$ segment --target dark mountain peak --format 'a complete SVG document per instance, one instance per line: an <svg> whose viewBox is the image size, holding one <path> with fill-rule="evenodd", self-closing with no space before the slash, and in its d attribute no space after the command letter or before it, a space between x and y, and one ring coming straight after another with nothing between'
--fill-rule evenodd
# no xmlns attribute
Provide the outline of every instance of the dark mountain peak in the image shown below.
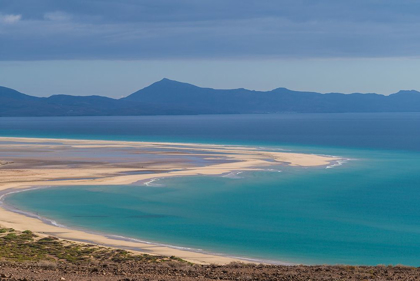
<svg viewBox="0 0 420 281"><path fill-rule="evenodd" d="M253 91L241 88L235 89L216 89L200 87L190 84L164 78L120 100L98 96L83 96L55 95L48 98L39 98L26 95L12 89L0 86L0 116L84 116L114 115L118 116L129 115L194 114L226 114L279 113L289 112L308 113L372 112L420 112L420 92L413 90L403 90L389 96L370 94L355 93L351 94L329 93L324 94L306 91L295 91L283 87L268 91Z"/></svg>
<svg viewBox="0 0 420 281"><path fill-rule="evenodd" d="M152 84L140 90L133 93L125 98L129 100L136 99L140 97L144 97L146 95L154 95L152 96L159 95L178 95L184 93L195 92L198 90L205 89L194 85L186 83L168 79L169 78L163 78L163 79Z"/></svg>
<svg viewBox="0 0 420 281"><path fill-rule="evenodd" d="M284 87L279 87L274 89L271 91L285 92L289 92L293 91L289 89Z"/></svg>
<svg viewBox="0 0 420 281"><path fill-rule="evenodd" d="M419 95L420 93L419 91L413 90L400 90L400 91L394 94L391 95Z"/></svg>
<svg viewBox="0 0 420 281"><path fill-rule="evenodd" d="M147 88L151 87L168 88L168 89L173 88L181 89L186 88L192 88L197 89L201 87L199 87L188 83L167 79L169 78L165 78L161 80L152 84L148 87L145 88Z"/></svg>
<svg viewBox="0 0 420 281"><path fill-rule="evenodd" d="M187 83L169 79L167 78L163 78L163 79L154 83L147 87L145 88L153 87L159 86L157 87L187 87L200 88L200 87Z"/></svg>
<svg viewBox="0 0 420 281"><path fill-rule="evenodd" d="M159 81L155 82L156 83L172 83L170 82L181 83L175 80L170 79L165 77L166 78L164 78Z"/></svg>
<svg viewBox="0 0 420 281"><path fill-rule="evenodd" d="M155 85L164 85L173 84L182 83L180 82L166 78L164 78L160 80L155 82L148 86Z"/></svg>
<svg viewBox="0 0 420 281"><path fill-rule="evenodd" d="M301 93L298 91L290 90L290 89L283 87L278 87L280 88L276 88L271 91L272 93L279 94L288 94Z"/></svg>
<svg viewBox="0 0 420 281"><path fill-rule="evenodd" d="M38 99L35 97L33 97L22 93L13 89L1 86L0 87L0 97L4 98L13 99Z"/></svg>
<svg viewBox="0 0 420 281"><path fill-rule="evenodd" d="M7 87L1 86L0 87L0 94L23 94L13 89Z"/></svg>
<svg viewBox="0 0 420 281"><path fill-rule="evenodd" d="M311 95L315 94L318 95L321 93L312 92L300 91L291 90L287 88L283 87L279 87L271 91L272 93L281 94L298 94L303 95L301 94L308 95L308 94Z"/></svg>

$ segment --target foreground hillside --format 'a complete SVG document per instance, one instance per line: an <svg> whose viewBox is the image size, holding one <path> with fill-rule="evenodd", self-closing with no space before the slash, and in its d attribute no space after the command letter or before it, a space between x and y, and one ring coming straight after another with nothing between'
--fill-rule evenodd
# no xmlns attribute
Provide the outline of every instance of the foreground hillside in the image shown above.
<svg viewBox="0 0 420 281"><path fill-rule="evenodd" d="M269 91L254 91L243 89L224 90L200 87L167 79L163 79L124 98L116 99L98 96L84 96L54 95L47 98L41 98L27 95L6 87L0 87L0 116L126 116L149 115L177 115L200 114L253 114L276 113L333 113L356 112L420 112L420 93L416 91L403 91L387 96L376 94L362 94L358 93L350 94L332 93L324 94L313 92L304 92L294 91L284 88L279 88ZM120 95L125 93L115 93Z"/></svg>
<svg viewBox="0 0 420 281"><path fill-rule="evenodd" d="M135 255L123 250L118 250L60 240L50 236L39 236L29 231L19 232L12 229L0 228L0 280L128 280L252 280L420 280L420 268L397 266L378 266L374 267L360 266L286 266L243 264L231 264L222 266L214 265L198 265L189 263L173 257L162 257L146 255Z"/></svg>

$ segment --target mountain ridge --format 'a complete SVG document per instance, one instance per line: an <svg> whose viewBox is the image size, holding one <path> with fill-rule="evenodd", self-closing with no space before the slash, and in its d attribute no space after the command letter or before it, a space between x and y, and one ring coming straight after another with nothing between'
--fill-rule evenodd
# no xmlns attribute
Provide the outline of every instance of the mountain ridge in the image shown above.
<svg viewBox="0 0 420 281"><path fill-rule="evenodd" d="M266 91L249 90L244 88L230 89L217 89L200 87L195 85L165 78L120 99L116 99L97 95L85 96L63 95L54 95L47 97L36 97L25 94L10 88L0 86L0 116L106 116L149 115L179 115L202 114L250 114L294 112L299 113L333 113L356 112L420 112L420 92L413 90L402 90L387 96L374 93L354 93L350 94L336 93L321 93L306 91L296 91L281 87Z"/></svg>

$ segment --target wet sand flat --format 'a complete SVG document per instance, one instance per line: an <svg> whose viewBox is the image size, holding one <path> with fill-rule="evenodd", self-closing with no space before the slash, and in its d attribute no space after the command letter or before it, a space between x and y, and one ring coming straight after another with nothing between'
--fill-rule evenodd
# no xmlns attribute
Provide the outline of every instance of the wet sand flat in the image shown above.
<svg viewBox="0 0 420 281"><path fill-rule="evenodd" d="M201 175L218 175L234 171L258 170L275 165L285 165L305 167L325 166L341 159L337 157L277 151L266 151L254 147L242 146L177 143L142 142L87 140L21 138L0 137L0 192L7 193L30 188L44 186L93 185L123 185L156 178ZM20 230L29 229L40 234L51 235L66 239L116 247L122 247L146 253L178 257L192 262L206 264L210 263L223 264L239 260L234 258L194 252L145 243L121 240L101 235L49 225L38 219L20 214L4 208L0 208L0 220L2 225Z"/></svg>

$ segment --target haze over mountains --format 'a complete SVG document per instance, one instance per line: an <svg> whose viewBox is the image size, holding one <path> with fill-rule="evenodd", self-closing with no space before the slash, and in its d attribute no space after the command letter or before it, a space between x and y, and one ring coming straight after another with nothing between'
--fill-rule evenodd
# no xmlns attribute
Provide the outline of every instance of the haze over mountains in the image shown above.
<svg viewBox="0 0 420 281"><path fill-rule="evenodd" d="M0 87L0 116L108 116L148 115L215 114L246 114L269 113L334 113L357 112L420 112L420 92L414 91L403 91L387 96L376 94L364 94L356 93L352 94L304 92L294 91L284 88L278 88L271 91L255 91L244 89L223 90L200 87L167 79L163 79L122 99L115 99L98 96L82 96L56 95L46 98L30 96L6 87Z"/></svg>

